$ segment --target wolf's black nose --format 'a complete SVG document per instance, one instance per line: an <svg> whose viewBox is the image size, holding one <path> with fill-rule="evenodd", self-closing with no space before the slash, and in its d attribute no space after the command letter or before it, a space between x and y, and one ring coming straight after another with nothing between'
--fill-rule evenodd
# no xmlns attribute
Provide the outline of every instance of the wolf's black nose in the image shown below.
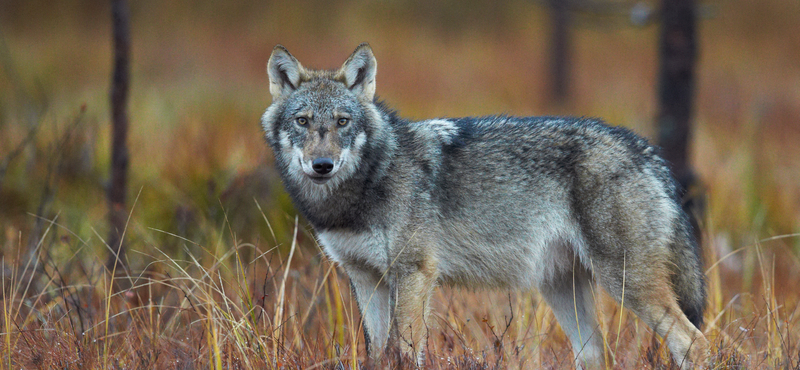
<svg viewBox="0 0 800 370"><path fill-rule="evenodd" d="M322 158L318 158L312 161L312 166L313 170L317 173L323 175L327 174L331 172L334 166L332 159L324 157Z"/></svg>

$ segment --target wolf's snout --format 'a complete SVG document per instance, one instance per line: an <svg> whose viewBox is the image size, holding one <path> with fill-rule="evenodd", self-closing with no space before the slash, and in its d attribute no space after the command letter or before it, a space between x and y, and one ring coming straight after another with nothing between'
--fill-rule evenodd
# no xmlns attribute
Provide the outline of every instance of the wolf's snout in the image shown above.
<svg viewBox="0 0 800 370"><path fill-rule="evenodd" d="M334 166L333 160L330 158L325 157L321 158L318 158L312 161L312 169L317 173L321 175L327 174L331 172Z"/></svg>

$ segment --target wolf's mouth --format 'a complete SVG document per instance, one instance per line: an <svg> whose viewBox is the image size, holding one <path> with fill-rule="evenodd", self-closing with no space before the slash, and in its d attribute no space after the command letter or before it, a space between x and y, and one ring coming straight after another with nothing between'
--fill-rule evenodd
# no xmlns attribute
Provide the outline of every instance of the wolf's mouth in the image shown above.
<svg viewBox="0 0 800 370"><path fill-rule="evenodd" d="M330 180L333 176L321 176L307 175L310 180L316 184L323 184Z"/></svg>

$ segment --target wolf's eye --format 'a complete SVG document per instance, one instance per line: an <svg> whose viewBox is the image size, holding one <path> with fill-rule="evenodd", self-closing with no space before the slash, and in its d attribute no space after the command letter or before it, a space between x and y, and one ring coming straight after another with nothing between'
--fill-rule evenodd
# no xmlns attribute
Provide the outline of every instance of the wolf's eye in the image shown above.
<svg viewBox="0 0 800 370"><path fill-rule="evenodd" d="M303 117L300 117L296 119L296 121L299 125L303 126L307 124L308 122L307 118Z"/></svg>
<svg viewBox="0 0 800 370"><path fill-rule="evenodd" d="M346 118L341 118L338 120L338 124L341 126L344 126L350 121Z"/></svg>

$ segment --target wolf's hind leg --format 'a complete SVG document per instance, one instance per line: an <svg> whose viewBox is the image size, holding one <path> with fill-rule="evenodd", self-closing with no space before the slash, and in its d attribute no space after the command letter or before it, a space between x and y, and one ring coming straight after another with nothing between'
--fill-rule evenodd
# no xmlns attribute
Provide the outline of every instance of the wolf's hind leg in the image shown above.
<svg viewBox="0 0 800 370"><path fill-rule="evenodd" d="M653 261L648 265L643 263L632 263L631 266L612 268L607 268L599 276L601 283L608 292L619 302L624 299L624 308L631 310L644 322L666 341L674 361L682 368L690 368L696 366L703 366L709 346L708 342L702 333L692 324L679 307L677 298L673 290L665 268L659 268L658 264ZM621 274L625 270L625 277ZM605 267L609 264L600 264Z"/></svg>
<svg viewBox="0 0 800 370"><path fill-rule="evenodd" d="M665 338L675 363L682 368L693 368L697 366L704 366L709 348L709 344L703 335L688 319L682 312L674 299L659 301L652 301L648 304L640 305L631 308L638 316L661 336Z"/></svg>
<svg viewBox="0 0 800 370"><path fill-rule="evenodd" d="M556 276L551 280L539 287L540 292L554 313L562 329L570 340L576 357L576 368L595 369L604 368L602 335L596 322L594 298L591 291L593 283L590 274L582 266L578 265L571 271L566 271Z"/></svg>
<svg viewBox="0 0 800 370"><path fill-rule="evenodd" d="M367 351L370 358L375 361L379 360L383 353L388 339L391 320L390 305L390 291L388 286L377 273L354 268L346 268L351 283L351 287L356 297L361 315Z"/></svg>

